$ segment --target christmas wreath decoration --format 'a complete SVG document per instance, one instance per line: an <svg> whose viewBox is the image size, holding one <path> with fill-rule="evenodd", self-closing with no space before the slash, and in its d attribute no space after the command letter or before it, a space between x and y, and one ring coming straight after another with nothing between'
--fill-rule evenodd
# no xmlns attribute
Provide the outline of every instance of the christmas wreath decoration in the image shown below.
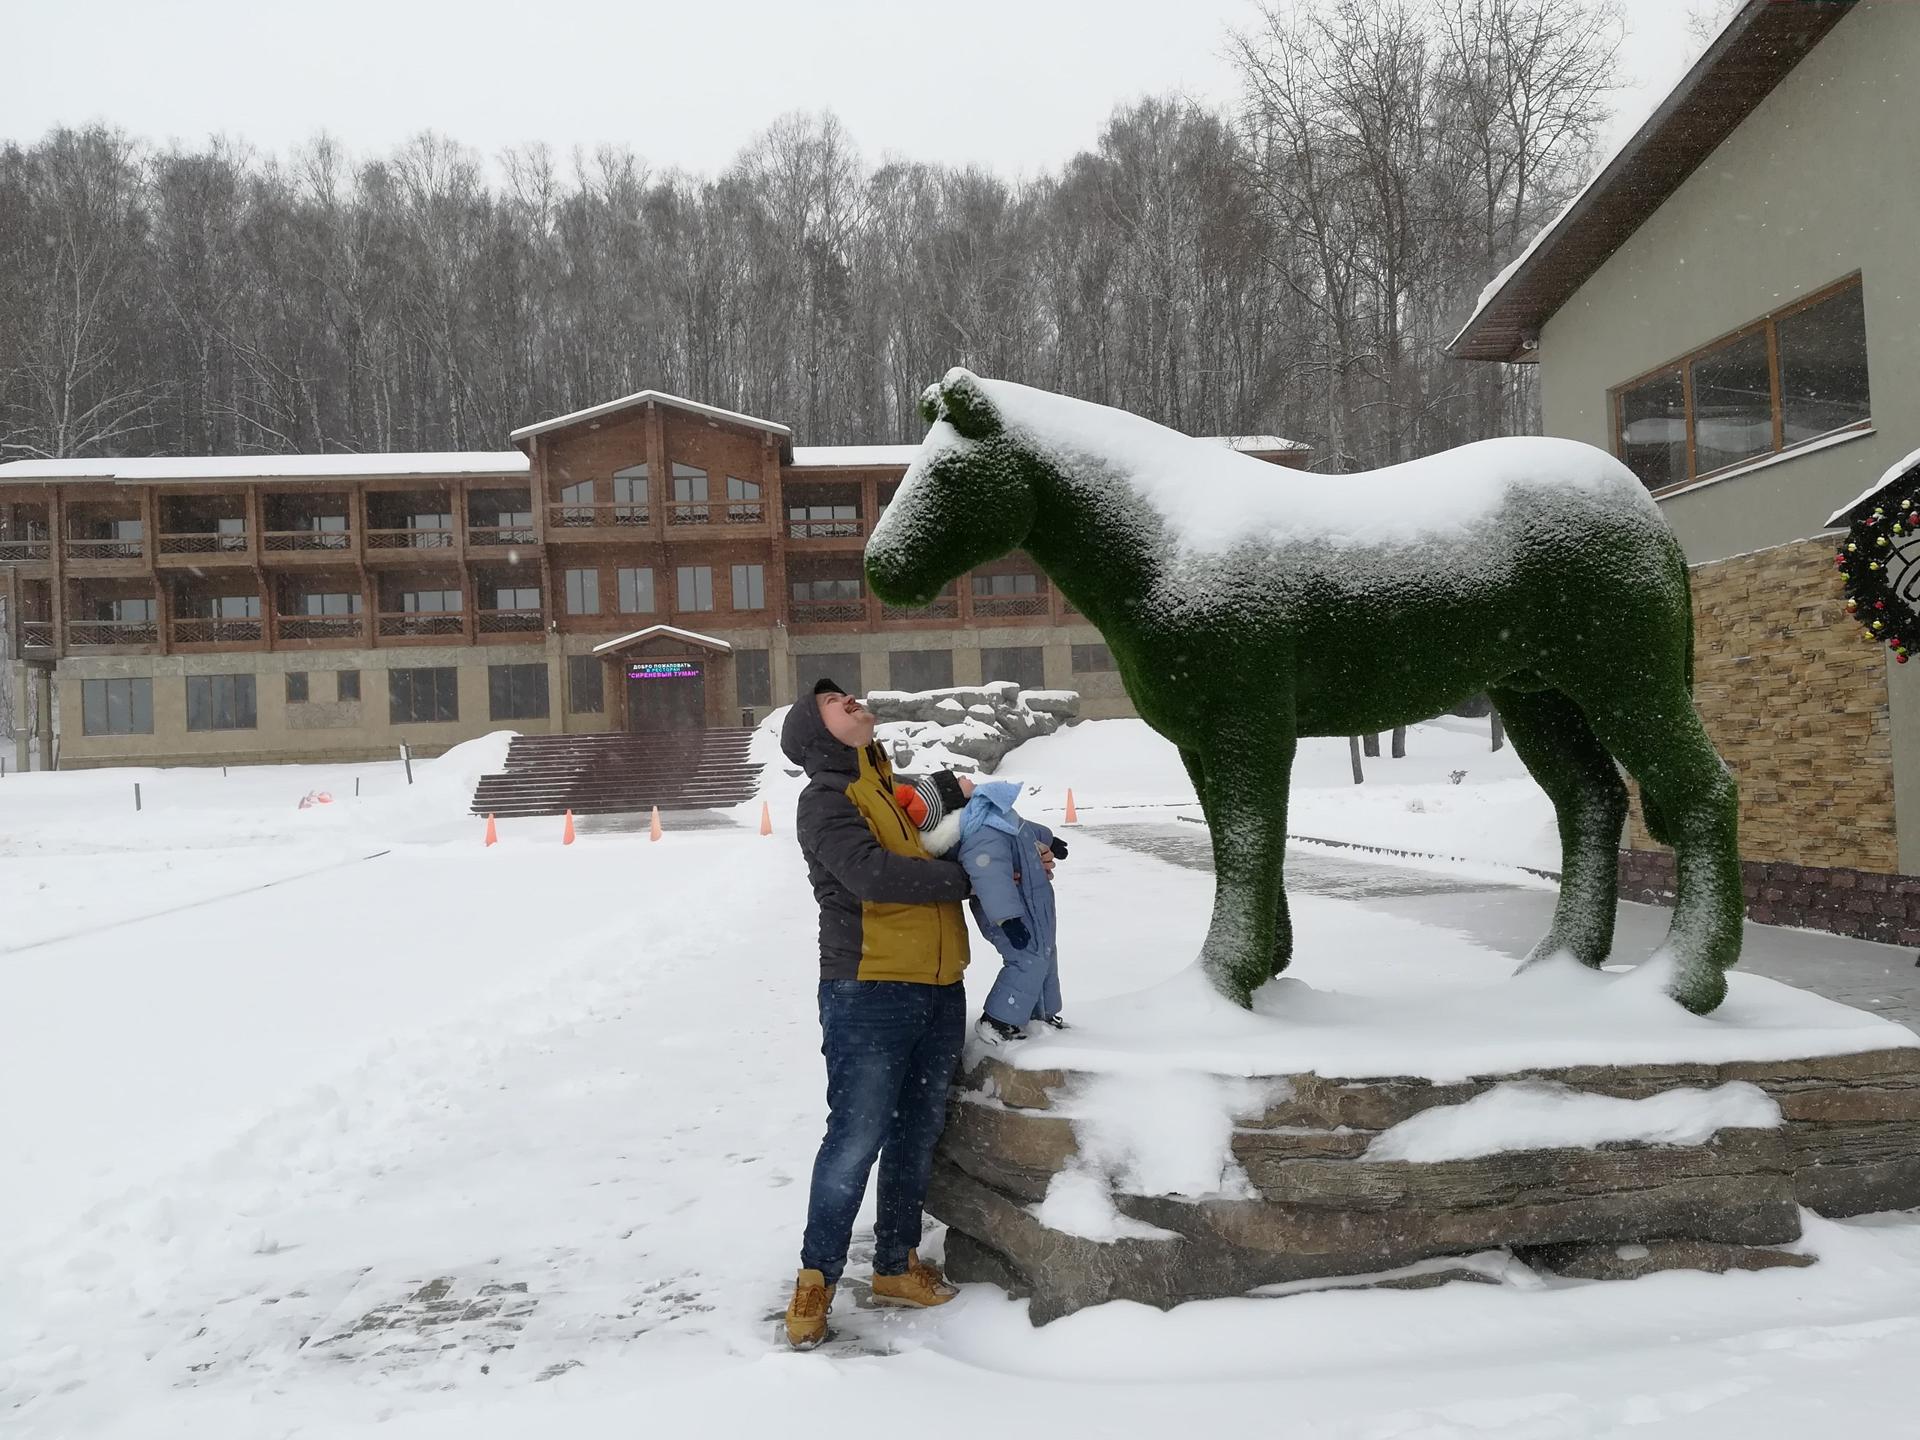
<svg viewBox="0 0 1920 1440"><path fill-rule="evenodd" d="M1892 487L1883 486L1854 508L1846 535L1834 558L1844 583L1846 612L1860 623L1864 640L1888 645L1898 663L1905 664L1920 645L1920 473L1907 473Z"/></svg>

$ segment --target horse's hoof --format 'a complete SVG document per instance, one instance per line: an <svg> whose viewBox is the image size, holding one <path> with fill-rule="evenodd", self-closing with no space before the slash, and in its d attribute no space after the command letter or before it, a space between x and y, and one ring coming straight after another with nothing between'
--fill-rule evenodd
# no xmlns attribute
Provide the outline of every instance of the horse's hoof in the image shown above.
<svg viewBox="0 0 1920 1440"><path fill-rule="evenodd" d="M1681 968L1667 993L1680 1005L1693 1014L1703 1016L1711 1013L1724 1001L1728 987L1725 972L1719 967L1708 962Z"/></svg>

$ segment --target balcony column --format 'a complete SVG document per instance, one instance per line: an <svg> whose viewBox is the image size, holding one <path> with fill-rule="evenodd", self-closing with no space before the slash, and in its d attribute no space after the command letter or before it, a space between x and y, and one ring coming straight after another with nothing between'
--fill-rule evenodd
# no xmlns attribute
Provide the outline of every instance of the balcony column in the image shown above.
<svg viewBox="0 0 1920 1440"><path fill-rule="evenodd" d="M460 569L462 592L462 632L464 644L471 646L476 645L477 623L476 605L477 595L474 578L469 567L463 562Z"/></svg>
<svg viewBox="0 0 1920 1440"><path fill-rule="evenodd" d="M257 569L261 564L261 555L263 550L264 510L262 487L256 484L247 486L244 495L245 504L244 511L247 534L247 556Z"/></svg>
<svg viewBox="0 0 1920 1440"><path fill-rule="evenodd" d="M348 523L350 531L350 555L356 565L364 565L366 542L367 514L366 493L364 486L354 486L349 492L349 508Z"/></svg>
<svg viewBox="0 0 1920 1440"><path fill-rule="evenodd" d="M277 648L277 608L274 584L264 569L256 568L255 577L261 603L262 629L262 643L269 653ZM254 522L250 516L249 522L250 528ZM256 537L259 532L249 530Z"/></svg>
<svg viewBox="0 0 1920 1440"><path fill-rule="evenodd" d="M972 576L971 572L965 572L954 581L957 594L957 624L963 628L971 628L974 623Z"/></svg>
<svg viewBox="0 0 1920 1440"><path fill-rule="evenodd" d="M164 655L172 653L173 645L171 631L173 616L172 588L164 577L156 577L156 603L155 607L158 653Z"/></svg>
<svg viewBox="0 0 1920 1440"><path fill-rule="evenodd" d="M664 539L668 533L667 512L673 497L671 470L667 455L664 408L650 401L647 408L646 435L646 461L648 468L649 527L655 538Z"/></svg>
<svg viewBox="0 0 1920 1440"><path fill-rule="evenodd" d="M529 440L529 462L528 493L533 516L535 545L544 546L547 541L548 491L542 455L542 436L536 435Z"/></svg>
<svg viewBox="0 0 1920 1440"><path fill-rule="evenodd" d="M860 481L860 503L861 535L870 536L879 516L878 493L878 478L869 471Z"/></svg>
<svg viewBox="0 0 1920 1440"><path fill-rule="evenodd" d="M66 586L65 566L67 542L66 529L68 521L63 494L56 489L49 497L49 524L52 538L51 553L51 578L49 588L49 621L51 628L50 638L55 659L66 655Z"/></svg>
<svg viewBox="0 0 1920 1440"><path fill-rule="evenodd" d="M360 572L363 606L364 641L370 649L380 645L379 625L379 593L378 578L375 572L363 565Z"/></svg>
<svg viewBox="0 0 1920 1440"><path fill-rule="evenodd" d="M142 542L142 553L146 569L151 573L156 571L157 566L160 508L155 486L144 486L140 493L140 508L143 537Z"/></svg>

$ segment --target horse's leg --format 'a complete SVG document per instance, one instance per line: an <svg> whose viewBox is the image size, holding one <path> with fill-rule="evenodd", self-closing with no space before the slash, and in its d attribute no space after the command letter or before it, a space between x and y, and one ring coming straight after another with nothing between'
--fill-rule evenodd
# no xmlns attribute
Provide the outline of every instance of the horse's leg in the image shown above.
<svg viewBox="0 0 1920 1440"><path fill-rule="evenodd" d="M1661 683L1651 679L1644 688L1622 689L1611 683L1581 697L1596 734L1642 788L1643 802L1658 815L1676 853L1678 895L1668 937L1659 954L1675 967L1669 990L1676 1000L1696 1015L1711 1012L1725 996L1725 969L1738 961L1744 909L1737 837L1738 801L1736 785L1706 734L1683 681L1674 676Z"/></svg>
<svg viewBox="0 0 1920 1440"><path fill-rule="evenodd" d="M1181 746L1178 752L1192 784L1204 816L1208 815L1208 798L1205 777L1205 768L1199 750Z"/></svg>
<svg viewBox="0 0 1920 1440"><path fill-rule="evenodd" d="M1489 692L1518 755L1555 807L1562 850L1562 880L1551 928L1523 962L1528 965L1563 951L1589 967L1600 967L1611 950L1616 914L1618 851L1628 807L1627 793L1614 762L1579 709L1566 695L1551 691L1527 693L1494 687Z"/></svg>
<svg viewBox="0 0 1920 1440"><path fill-rule="evenodd" d="M1275 725L1267 718L1257 729L1220 726L1200 754L1200 770L1205 780L1205 808L1212 839L1216 876L1215 905L1202 957L1205 970L1223 994L1245 1006L1255 990L1286 965L1292 949L1282 881L1288 787L1296 743L1289 715Z"/></svg>

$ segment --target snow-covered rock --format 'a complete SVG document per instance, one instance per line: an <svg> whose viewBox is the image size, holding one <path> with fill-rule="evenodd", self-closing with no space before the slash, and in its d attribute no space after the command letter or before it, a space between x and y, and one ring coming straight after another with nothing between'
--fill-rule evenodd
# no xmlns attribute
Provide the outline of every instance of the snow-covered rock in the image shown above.
<svg viewBox="0 0 1920 1440"><path fill-rule="evenodd" d="M1010 751L1026 740L1049 734L1078 719L1080 698L1072 691L1022 691L1015 682L997 681L982 687L949 687L921 692L874 691L864 701L878 719L877 736L896 756L896 768L921 772L944 767L967 773L992 773ZM1029 706L1029 695L1039 702Z"/></svg>

